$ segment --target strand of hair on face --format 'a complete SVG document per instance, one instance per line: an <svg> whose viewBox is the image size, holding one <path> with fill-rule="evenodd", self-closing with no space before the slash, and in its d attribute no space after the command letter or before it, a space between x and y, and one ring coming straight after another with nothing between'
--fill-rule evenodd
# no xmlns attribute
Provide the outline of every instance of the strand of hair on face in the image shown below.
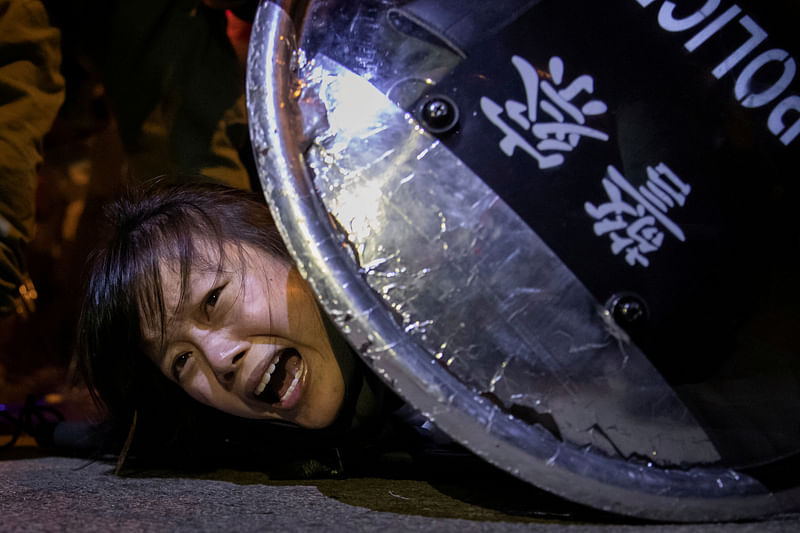
<svg viewBox="0 0 800 533"><path fill-rule="evenodd" d="M128 453L133 439L137 423L138 415L138 410L134 410L133 416L130 428L125 442L117 460L114 472L115 475L119 475Z"/></svg>

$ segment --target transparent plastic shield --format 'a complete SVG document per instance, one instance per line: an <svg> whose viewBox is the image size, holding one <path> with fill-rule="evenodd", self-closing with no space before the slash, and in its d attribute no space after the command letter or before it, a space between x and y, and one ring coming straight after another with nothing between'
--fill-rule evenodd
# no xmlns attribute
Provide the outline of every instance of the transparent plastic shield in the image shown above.
<svg viewBox="0 0 800 533"><path fill-rule="evenodd" d="M790 210L797 188L784 169L797 160L798 102L792 47L775 48L754 24L760 13L728 9L711 1L701 10L668 8L673 3L616 0L610 5L574 0L506 1L484 11L476 2L355 2L320 0L301 5L262 2L252 33L248 70L248 104L255 157L265 193L290 251L330 316L365 361L401 396L453 438L488 461L539 487L602 509L655 519L692 520L754 517L797 508L800 491L788 469L796 468L800 444L800 355L793 331L797 320L796 248L800 238ZM602 9L616 13L610 27L596 27ZM725 34L728 23L750 32L744 38Z"/></svg>

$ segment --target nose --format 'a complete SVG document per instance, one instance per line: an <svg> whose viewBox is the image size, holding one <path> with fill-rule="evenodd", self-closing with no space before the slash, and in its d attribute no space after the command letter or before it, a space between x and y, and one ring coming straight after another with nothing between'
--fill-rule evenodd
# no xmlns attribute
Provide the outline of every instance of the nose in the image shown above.
<svg viewBox="0 0 800 533"><path fill-rule="evenodd" d="M201 344L201 348L210 367L222 385L229 385L234 381L239 363L243 358L250 346L249 342L233 338L224 331L213 331L204 335Z"/></svg>

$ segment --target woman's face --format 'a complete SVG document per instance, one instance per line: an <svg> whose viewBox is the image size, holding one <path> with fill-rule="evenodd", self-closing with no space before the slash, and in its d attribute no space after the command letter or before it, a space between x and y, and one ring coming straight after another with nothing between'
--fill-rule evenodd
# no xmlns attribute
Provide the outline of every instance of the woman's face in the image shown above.
<svg viewBox="0 0 800 533"><path fill-rule="evenodd" d="M201 257L192 268L187 295L179 308L181 279L177 263L162 262L160 268L166 311L166 336L162 346L159 331L147 327L144 333L148 355L167 377L175 381L196 400L230 414L247 418L284 420L308 428L322 428L334 422L344 396L343 376L333 353L316 304L309 287L294 268L253 247L243 246L243 261L236 246L227 245L220 273L217 267L220 263L218 249L207 245L198 247Z"/></svg>

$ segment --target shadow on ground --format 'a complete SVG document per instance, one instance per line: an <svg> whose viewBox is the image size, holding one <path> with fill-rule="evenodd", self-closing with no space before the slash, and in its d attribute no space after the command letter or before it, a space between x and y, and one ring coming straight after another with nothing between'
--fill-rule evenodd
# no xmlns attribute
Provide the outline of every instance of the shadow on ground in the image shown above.
<svg viewBox="0 0 800 533"><path fill-rule="evenodd" d="M304 479L292 479L266 472L245 470L238 468L218 468L206 471L182 471L158 469L123 469L122 476L136 478L182 478L222 481L241 485L290 486L309 486L317 489L325 496L345 504L375 511L431 518L457 518L478 521L556 523L580 523L630 525L648 523L636 519L617 516L571 502L541 490L495 468L476 457L461 457L438 461L434 464L414 462L399 454L354 476L339 476Z"/></svg>

